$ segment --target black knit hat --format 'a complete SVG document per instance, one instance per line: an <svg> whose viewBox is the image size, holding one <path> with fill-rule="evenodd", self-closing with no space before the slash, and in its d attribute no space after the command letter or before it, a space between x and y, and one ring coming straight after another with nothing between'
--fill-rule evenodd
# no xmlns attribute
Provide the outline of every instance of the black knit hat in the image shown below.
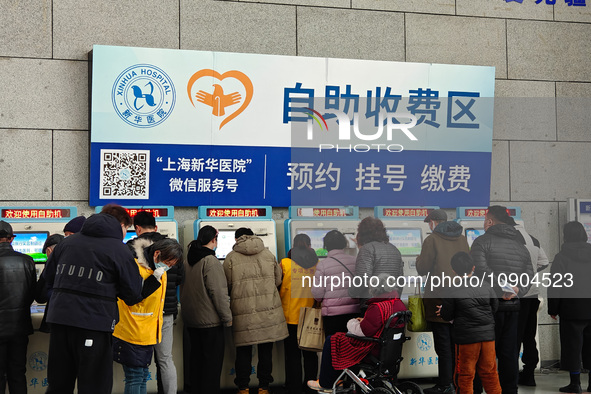
<svg viewBox="0 0 591 394"><path fill-rule="evenodd" d="M67 231L74 233L76 233L80 231L86 219L84 216L79 216L72 219L65 225L64 230L63 228L64 233Z"/></svg>

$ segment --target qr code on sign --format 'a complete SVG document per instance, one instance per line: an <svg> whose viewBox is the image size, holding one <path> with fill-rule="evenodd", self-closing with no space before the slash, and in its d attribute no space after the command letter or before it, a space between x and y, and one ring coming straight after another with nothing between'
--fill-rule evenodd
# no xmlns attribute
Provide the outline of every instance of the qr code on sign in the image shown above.
<svg viewBox="0 0 591 394"><path fill-rule="evenodd" d="M100 198L135 199L149 199L149 169L150 151L146 150L111 150L103 149L101 151Z"/></svg>

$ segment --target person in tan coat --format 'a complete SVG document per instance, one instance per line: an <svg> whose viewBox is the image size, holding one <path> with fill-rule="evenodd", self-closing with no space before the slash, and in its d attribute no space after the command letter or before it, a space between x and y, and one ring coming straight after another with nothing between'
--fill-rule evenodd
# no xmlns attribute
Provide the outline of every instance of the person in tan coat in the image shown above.
<svg viewBox="0 0 591 394"><path fill-rule="evenodd" d="M273 382L272 371L272 353L273 343L285 339L288 335L287 327L278 290L282 280L282 271L276 260L275 256L264 246L263 241L247 228L240 228L235 233L236 243L233 247L233 251L227 255L223 265L227 280L228 289L230 293L230 305L233 317L233 333L236 350L235 370L236 374L235 382L239 394L247 394L249 385L251 371L252 345L257 345L258 353L257 377L259 381L258 394L269 394L269 385Z"/></svg>
<svg viewBox="0 0 591 394"><path fill-rule="evenodd" d="M423 242L421 252L416 261L416 267L419 275L431 275L425 287L424 300L426 320L430 322L433 333L435 350L438 356L438 382L434 387L425 389L425 394L451 394L455 391L453 387L454 355L454 345L452 341L452 325L436 315L437 305L441 305L441 297L442 288L431 289L431 283L438 284L432 281L433 276L440 278L444 275L451 277L455 276L451 266L451 259L457 252L468 252L469 248L466 237L462 235L463 227L454 221L447 221L447 215L444 210L438 209L431 212L425 220L429 225L432 232Z"/></svg>

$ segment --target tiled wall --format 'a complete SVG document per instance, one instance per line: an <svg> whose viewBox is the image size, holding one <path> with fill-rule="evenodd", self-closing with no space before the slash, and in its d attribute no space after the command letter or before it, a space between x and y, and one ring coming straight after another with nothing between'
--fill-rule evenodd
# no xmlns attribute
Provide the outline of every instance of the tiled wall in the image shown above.
<svg viewBox="0 0 591 394"><path fill-rule="evenodd" d="M497 77L491 189L491 201L521 206L527 229L539 238L551 259L559 251L561 226L566 222L566 197L591 197L591 182L587 181L591 146L589 127L591 96L591 3L584 7L569 7L564 0L548 5L546 1L466 0L267 0L220 1L206 0L30 0L0 0L0 205L75 205L86 216L94 210L88 206L89 119L88 54L94 44L116 45L272 54L496 66ZM558 348L551 338L557 327L543 325L542 359L558 359ZM194 208L176 208L178 223L197 217ZM287 216L285 208L277 208L274 215L279 221Z"/></svg>

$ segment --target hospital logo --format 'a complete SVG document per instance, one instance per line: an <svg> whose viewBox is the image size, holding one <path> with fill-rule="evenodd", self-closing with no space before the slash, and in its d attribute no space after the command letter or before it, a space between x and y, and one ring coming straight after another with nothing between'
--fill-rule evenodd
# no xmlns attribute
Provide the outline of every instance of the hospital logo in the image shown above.
<svg viewBox="0 0 591 394"><path fill-rule="evenodd" d="M41 351L39 351L32 354L31 355L28 360L28 364L29 368L33 370L38 372L43 371L47 369L47 363L48 357L46 353Z"/></svg>
<svg viewBox="0 0 591 394"><path fill-rule="evenodd" d="M422 333L418 336L417 341L417 347L422 351L428 351L431 349L432 345L432 340L430 336L424 333Z"/></svg>
<svg viewBox="0 0 591 394"><path fill-rule="evenodd" d="M162 123L169 117L175 105L176 95L174 86L169 76L160 68L147 64L139 64L130 67L123 71L114 82L112 92L112 100L114 108L120 118L130 125L139 128L150 128Z"/></svg>
<svg viewBox="0 0 591 394"><path fill-rule="evenodd" d="M250 103L253 95L253 84L249 77L240 71L234 70L228 71L222 74L214 70L208 69L204 69L198 71L192 75L187 84L187 90L190 102L197 110L204 111L218 119L219 125L219 131L225 125L234 119L243 112Z"/></svg>

